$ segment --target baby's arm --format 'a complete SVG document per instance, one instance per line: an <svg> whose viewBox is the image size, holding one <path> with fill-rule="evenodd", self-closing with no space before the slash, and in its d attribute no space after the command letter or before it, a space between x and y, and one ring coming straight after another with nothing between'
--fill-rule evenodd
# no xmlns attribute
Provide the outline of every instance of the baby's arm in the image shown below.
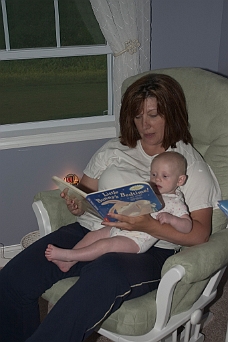
<svg viewBox="0 0 228 342"><path fill-rule="evenodd" d="M156 217L158 221L162 224L166 224L165 223L169 224L175 228L176 230L184 233L188 233L191 231L192 227L192 221L190 217L186 214L180 217L178 217L166 212L160 212L162 213L158 213L157 217Z"/></svg>

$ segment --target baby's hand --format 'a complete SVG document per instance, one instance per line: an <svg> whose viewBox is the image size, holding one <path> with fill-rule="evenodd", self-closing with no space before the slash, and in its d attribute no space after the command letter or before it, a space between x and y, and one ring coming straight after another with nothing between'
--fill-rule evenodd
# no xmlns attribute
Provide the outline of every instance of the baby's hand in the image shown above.
<svg viewBox="0 0 228 342"><path fill-rule="evenodd" d="M157 218L156 216L157 220L161 223L159 224L171 224L171 222L173 215L166 212L160 212L162 213L158 213Z"/></svg>

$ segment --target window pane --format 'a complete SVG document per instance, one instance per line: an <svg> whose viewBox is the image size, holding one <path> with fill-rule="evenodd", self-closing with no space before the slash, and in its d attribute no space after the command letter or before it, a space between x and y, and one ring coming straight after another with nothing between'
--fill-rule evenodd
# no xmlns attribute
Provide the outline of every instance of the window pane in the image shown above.
<svg viewBox="0 0 228 342"><path fill-rule="evenodd" d="M7 10L10 44L11 49L49 47L56 47L55 17L54 6L54 0L7 0L6 4ZM86 45L101 44L105 44L105 40L95 17L89 0L59 0L59 11L60 33L61 46ZM6 49L5 48L3 37L2 15L1 17L0 22L0 48Z"/></svg>
<svg viewBox="0 0 228 342"><path fill-rule="evenodd" d="M98 23L95 17L89 0L59 0L60 26L61 46L82 45L105 44L105 40Z"/></svg>
<svg viewBox="0 0 228 342"><path fill-rule="evenodd" d="M55 29L54 8L53 4L53 0L7 0L6 4L7 6L8 24L9 28L10 44L11 49L27 48L46 47L52 47L56 46Z"/></svg>
<svg viewBox="0 0 228 342"><path fill-rule="evenodd" d="M0 5L0 49L4 49L6 48L5 45L4 35L3 24L2 12L2 8Z"/></svg>
<svg viewBox="0 0 228 342"><path fill-rule="evenodd" d="M107 110L107 68L106 55L100 56L92 56L64 58L56 58L36 60L1 61L0 66L0 97L1 109L0 124L5 124L27 122L41 121L83 117L101 115Z"/></svg>

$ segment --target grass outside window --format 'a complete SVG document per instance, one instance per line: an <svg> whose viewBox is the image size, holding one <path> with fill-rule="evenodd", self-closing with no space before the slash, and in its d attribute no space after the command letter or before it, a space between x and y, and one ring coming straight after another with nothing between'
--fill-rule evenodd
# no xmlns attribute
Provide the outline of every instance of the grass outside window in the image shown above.
<svg viewBox="0 0 228 342"><path fill-rule="evenodd" d="M42 121L75 118L102 115L107 109L107 84L106 55L101 56L94 56L63 58L58 58L34 60L1 61L0 66L0 91L1 115L0 124Z"/></svg>

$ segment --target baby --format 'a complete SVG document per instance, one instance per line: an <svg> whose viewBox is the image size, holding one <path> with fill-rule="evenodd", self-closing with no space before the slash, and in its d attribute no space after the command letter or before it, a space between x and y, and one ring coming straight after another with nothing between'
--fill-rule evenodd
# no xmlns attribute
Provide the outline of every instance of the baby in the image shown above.
<svg viewBox="0 0 228 342"><path fill-rule="evenodd" d="M53 262L64 272L67 272L77 261L91 261L106 253L111 252L142 253L149 249L158 240L145 232L121 230L115 227L102 227L101 229L89 232L84 238L71 249L63 249L49 244L45 252L46 259ZM192 228L192 222L185 204L182 193L179 189L187 180L186 172L187 166L186 159L179 153L170 151L159 154L152 160L151 167L150 181L156 186L157 190L162 196L164 203L163 209L150 215L155 218L162 224L169 224L182 233L189 233Z"/></svg>

